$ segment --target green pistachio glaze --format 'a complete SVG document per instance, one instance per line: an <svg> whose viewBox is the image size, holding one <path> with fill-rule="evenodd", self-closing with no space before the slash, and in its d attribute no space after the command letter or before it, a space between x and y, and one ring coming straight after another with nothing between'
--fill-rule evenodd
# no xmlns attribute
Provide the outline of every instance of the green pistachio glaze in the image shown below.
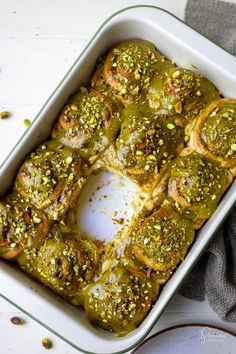
<svg viewBox="0 0 236 354"><path fill-rule="evenodd" d="M142 223L140 221L140 226L134 229L130 236L130 241L127 247L126 256L134 258L143 263L147 267L154 270L164 272L173 270L181 260L183 260L188 248L193 241L194 237L194 231L191 223L178 214L170 205L160 207L160 209L152 213L148 218L144 219Z"/></svg>
<svg viewBox="0 0 236 354"><path fill-rule="evenodd" d="M204 219L208 219L216 209L220 199L227 188L229 184L229 172L221 167L219 163L204 157L195 152L193 152L186 156L178 157L173 164L170 171L170 178L168 184L169 194L173 199L177 208L180 212L185 214L185 217L189 217L193 220Z"/></svg>
<svg viewBox="0 0 236 354"><path fill-rule="evenodd" d="M127 104L133 101L138 97L142 90L146 90L149 86L151 77L155 71L162 71L173 66L170 61L166 59L158 53L153 44L148 41L138 40L130 40L119 43L110 50L105 60L104 67L104 76L107 82L113 89L121 100L126 104Z"/></svg>
<svg viewBox="0 0 236 354"><path fill-rule="evenodd" d="M164 58L149 41L136 39L121 42L112 47L99 61L91 80L91 87L82 88L67 101L53 129L51 140L43 144L28 156L19 170L12 193L0 199L0 258L13 260L27 273L74 305L83 306L91 322L106 330L115 332L121 336L129 333L140 325L158 298L161 284L165 284L178 265L184 258L194 238L196 228L212 215L226 189L232 181L236 163L236 101L232 99L221 99L213 83L201 75L190 70L175 67L173 62ZM127 177L141 187L138 202L140 211L136 212L129 226L125 226L106 246L103 241L86 239L78 232L77 217L77 198L88 176L99 171L102 167L111 168ZM189 141L190 146L183 150L184 144Z"/></svg>
<svg viewBox="0 0 236 354"><path fill-rule="evenodd" d="M142 231L142 227L147 219L152 213L144 207L138 214L133 217L129 226L128 231L126 228L122 230L117 234L115 238L110 241L106 246L103 259L102 268L103 272L109 269L114 268L118 266L123 266L133 274L139 277L145 275L149 280L150 276L155 280L155 282L161 285L165 283L169 278L172 274L173 268L169 269L159 270L155 267L150 266L150 262L144 262L142 257L138 257L133 248L134 244L134 241ZM145 248L146 240L143 244L144 249Z"/></svg>
<svg viewBox="0 0 236 354"><path fill-rule="evenodd" d="M236 104L225 104L214 108L210 113L207 118L203 123L201 127L201 138L203 142L207 147L209 151L215 155L225 159L236 159Z"/></svg>
<svg viewBox="0 0 236 354"><path fill-rule="evenodd" d="M120 107L114 104L109 97L102 93L91 89L81 88L80 92L79 92L72 97L61 113L59 121L55 126L52 135L55 138L65 145L77 150L82 157L92 163L108 145L113 144L119 130L120 124Z"/></svg>
<svg viewBox="0 0 236 354"><path fill-rule="evenodd" d="M21 167L16 179L15 188L19 193L31 202L38 208L45 211L50 219L56 220L62 217L66 212L80 191L83 184L85 182L84 173L82 166L82 161L72 149L64 146L56 141L52 140L42 145L34 152L30 156Z"/></svg>
<svg viewBox="0 0 236 354"><path fill-rule="evenodd" d="M191 119L200 113L202 109L213 101L219 98L219 93L213 84L206 78L201 75L189 70L181 68L172 68L163 76L158 74L154 75L147 94L150 105L162 114L175 115L180 115L187 119Z"/></svg>
<svg viewBox="0 0 236 354"><path fill-rule="evenodd" d="M152 278L148 279L143 275L143 277L137 277L121 266L117 266L117 267L107 271L96 281L88 285L83 291L84 299L84 306L90 320L100 327L110 331L114 331L119 335L124 335L135 329L140 324L151 308L158 295L159 290L159 286Z"/></svg>
<svg viewBox="0 0 236 354"><path fill-rule="evenodd" d="M161 168L177 154L178 147L183 143L183 132L181 128L175 125L171 118L154 114L153 110L149 109L145 101L140 101L130 105L123 112L124 119L121 127L121 131L116 143L117 147L117 154L118 158L123 165L128 176L136 182L142 184L158 174Z"/></svg>
<svg viewBox="0 0 236 354"><path fill-rule="evenodd" d="M29 274L33 276L68 300L77 305L79 304L79 297L81 289L85 286L87 282L91 280L94 275L99 263L99 251L95 244L92 241L80 239L76 240L68 234L67 237L63 237L58 233L54 235L50 233L44 244L38 250L32 249L26 250L17 260L21 268L25 270Z"/></svg>
<svg viewBox="0 0 236 354"><path fill-rule="evenodd" d="M20 196L13 194L4 198L4 199L0 204L0 257L8 259L16 259L23 251L27 247L31 248L32 247L37 248L43 243L48 231L48 222L44 213L36 209L28 203L21 201Z"/></svg>

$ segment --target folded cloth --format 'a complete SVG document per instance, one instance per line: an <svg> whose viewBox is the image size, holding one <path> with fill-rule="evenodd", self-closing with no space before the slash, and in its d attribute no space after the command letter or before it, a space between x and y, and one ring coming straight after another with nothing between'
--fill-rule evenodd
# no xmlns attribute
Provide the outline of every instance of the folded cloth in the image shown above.
<svg viewBox="0 0 236 354"><path fill-rule="evenodd" d="M236 5L232 3L227 2L218 0L188 0L185 10L185 22L189 25L208 38L228 51L232 54L236 56Z"/></svg>
<svg viewBox="0 0 236 354"><path fill-rule="evenodd" d="M236 207L228 219L219 231L181 288L180 293L185 296L199 301L208 300L210 305L222 320L236 322ZM189 0L186 6L185 13L185 22L192 27L236 56L236 5L231 3L217 0Z"/></svg>

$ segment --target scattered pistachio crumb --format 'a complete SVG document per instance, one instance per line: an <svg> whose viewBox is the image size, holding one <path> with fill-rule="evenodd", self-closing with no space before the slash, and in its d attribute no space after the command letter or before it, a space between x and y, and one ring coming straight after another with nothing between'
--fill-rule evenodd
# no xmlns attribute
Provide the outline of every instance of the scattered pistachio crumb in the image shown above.
<svg viewBox="0 0 236 354"><path fill-rule="evenodd" d="M79 274L79 266L77 265L76 264L73 268L76 276Z"/></svg>
<svg viewBox="0 0 236 354"><path fill-rule="evenodd" d="M42 344L45 349L51 349L52 348L52 344L51 340L47 339L49 338L46 338L42 339Z"/></svg>
<svg viewBox="0 0 236 354"><path fill-rule="evenodd" d="M24 119L23 121L26 127L29 127L31 125L31 121L28 119Z"/></svg>
<svg viewBox="0 0 236 354"><path fill-rule="evenodd" d="M168 123L167 126L168 129L171 130L175 129L175 124L171 123Z"/></svg>
<svg viewBox="0 0 236 354"><path fill-rule="evenodd" d="M112 220L117 223L121 225L123 224L125 220L123 219L125 218L121 218L117 219L113 218Z"/></svg>
<svg viewBox="0 0 236 354"><path fill-rule="evenodd" d="M184 138L184 141L187 142L188 142L190 138L187 134Z"/></svg>
<svg viewBox="0 0 236 354"><path fill-rule="evenodd" d="M137 156L142 156L143 154L143 152L139 150L137 150L136 153Z"/></svg>
<svg viewBox="0 0 236 354"><path fill-rule="evenodd" d="M78 111L78 107L76 105L72 104L71 107L72 111Z"/></svg>
<svg viewBox="0 0 236 354"><path fill-rule="evenodd" d="M41 219L36 216L33 216L33 222L37 224L41 222Z"/></svg>
<svg viewBox="0 0 236 354"><path fill-rule="evenodd" d="M71 156L68 156L66 159L66 163L68 163L68 164L72 163L73 159Z"/></svg>
<svg viewBox="0 0 236 354"><path fill-rule="evenodd" d="M15 325L21 325L25 324L25 321L22 319L18 317L13 317L9 320Z"/></svg>
<svg viewBox="0 0 236 354"><path fill-rule="evenodd" d="M234 144L231 144L231 150L236 152L236 143L232 143Z"/></svg>
<svg viewBox="0 0 236 354"><path fill-rule="evenodd" d="M216 115L216 111L213 111L210 115L210 117L212 117Z"/></svg>
<svg viewBox="0 0 236 354"><path fill-rule="evenodd" d="M172 74L172 78L175 79L179 78L180 76L180 71L178 70L176 71Z"/></svg>
<svg viewBox="0 0 236 354"><path fill-rule="evenodd" d="M74 177L73 173L70 173L68 177L68 182L72 182L74 178Z"/></svg>
<svg viewBox="0 0 236 354"><path fill-rule="evenodd" d="M6 119L10 117L12 115L9 113L10 112L4 111L0 113L0 119Z"/></svg>
<svg viewBox="0 0 236 354"><path fill-rule="evenodd" d="M120 94L123 95L127 94L127 89L123 88L120 90Z"/></svg>

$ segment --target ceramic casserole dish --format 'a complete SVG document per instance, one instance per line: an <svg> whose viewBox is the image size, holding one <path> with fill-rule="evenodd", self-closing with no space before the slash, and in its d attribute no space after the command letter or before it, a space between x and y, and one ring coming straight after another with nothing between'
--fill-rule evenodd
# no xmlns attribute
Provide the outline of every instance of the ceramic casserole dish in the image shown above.
<svg viewBox="0 0 236 354"><path fill-rule="evenodd" d="M95 66L97 58L115 43L126 39L137 38L146 39L154 43L159 51L167 57L172 59L180 66L187 68L196 68L216 85L226 97L236 98L236 59L231 55L199 34L169 13L161 9L150 6L135 6L120 11L106 20L83 51L70 70L56 88L35 119L31 126L5 160L0 169L0 195L4 195L10 187L19 168L25 156L49 136L54 122L68 97L82 85L86 85ZM118 337L111 333L93 327L89 322L83 310L78 309L67 303L55 294L27 276L12 264L0 260L0 296L11 303L51 331L72 346L86 353L106 354L111 353L123 353L130 350L146 337L161 315L168 303L196 262L235 203L236 197L236 180L225 195L213 216L198 233L197 238L187 256L164 287L155 305L143 322L136 330L123 337Z"/></svg>

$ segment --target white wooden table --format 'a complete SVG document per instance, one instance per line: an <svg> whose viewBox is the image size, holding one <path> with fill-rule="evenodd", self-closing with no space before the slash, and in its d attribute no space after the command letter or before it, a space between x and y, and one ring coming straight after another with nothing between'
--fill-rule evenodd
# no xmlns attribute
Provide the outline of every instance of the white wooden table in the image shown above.
<svg viewBox="0 0 236 354"><path fill-rule="evenodd" d="M70 67L88 40L102 22L111 14L120 9L131 5L147 3L142 0L131 1L113 0L50 0L0 0L0 111L11 111L12 118L0 121L0 163L2 162L26 128L23 122L26 118L32 120L41 106L65 73ZM46 352L41 343L42 338L47 337L53 341L53 347L49 353L61 354L63 353L74 354L78 352L8 303L0 299L0 354L37 354ZM202 322L216 325L236 331L236 323L223 323L212 310L207 302L199 303L176 295L152 332L181 323ZM183 19L185 0L149 0L148 4L159 6L164 8ZM27 322L24 326L14 326L10 321L11 316L19 316Z"/></svg>

